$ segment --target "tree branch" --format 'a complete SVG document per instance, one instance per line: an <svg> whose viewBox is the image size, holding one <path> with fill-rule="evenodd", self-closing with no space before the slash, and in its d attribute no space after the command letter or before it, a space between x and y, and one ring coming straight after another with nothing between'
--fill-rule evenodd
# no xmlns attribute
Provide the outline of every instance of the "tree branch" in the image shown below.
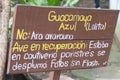
<svg viewBox="0 0 120 80"><path fill-rule="evenodd" d="M0 80L3 80L4 73L5 67L6 58L7 52L7 42L8 28L9 17L10 9L10 0L0 0L1 7L0 12Z"/></svg>

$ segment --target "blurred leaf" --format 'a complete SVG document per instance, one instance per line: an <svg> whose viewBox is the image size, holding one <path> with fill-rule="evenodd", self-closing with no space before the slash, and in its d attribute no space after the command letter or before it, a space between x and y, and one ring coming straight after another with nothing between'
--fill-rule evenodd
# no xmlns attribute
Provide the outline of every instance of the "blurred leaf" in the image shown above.
<svg viewBox="0 0 120 80"><path fill-rule="evenodd" d="M43 5L47 5L47 3L48 5L47 0L29 0L26 4L32 5L36 5L40 6Z"/></svg>
<svg viewBox="0 0 120 80"><path fill-rule="evenodd" d="M37 5L48 5L48 4L47 0L36 0L35 3Z"/></svg>
<svg viewBox="0 0 120 80"><path fill-rule="evenodd" d="M70 4L70 6L72 6L76 4L79 0L72 0Z"/></svg>
<svg viewBox="0 0 120 80"><path fill-rule="evenodd" d="M8 33L8 41L12 40L11 39L11 37L12 27L13 17L12 16L9 20Z"/></svg>
<svg viewBox="0 0 120 80"><path fill-rule="evenodd" d="M51 6L58 6L60 0L46 0L48 1L48 5Z"/></svg>
<svg viewBox="0 0 120 80"><path fill-rule="evenodd" d="M30 0L25 3L31 5L36 5L34 1L36 0Z"/></svg>
<svg viewBox="0 0 120 80"><path fill-rule="evenodd" d="M62 6L73 6L80 0L67 0L65 4Z"/></svg>
<svg viewBox="0 0 120 80"><path fill-rule="evenodd" d="M26 0L18 0L18 3L21 4L26 4Z"/></svg>

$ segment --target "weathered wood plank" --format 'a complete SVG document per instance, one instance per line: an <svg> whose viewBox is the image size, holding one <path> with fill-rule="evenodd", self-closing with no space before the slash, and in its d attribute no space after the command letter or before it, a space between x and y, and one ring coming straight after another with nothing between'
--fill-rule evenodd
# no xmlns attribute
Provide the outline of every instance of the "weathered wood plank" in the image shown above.
<svg viewBox="0 0 120 80"><path fill-rule="evenodd" d="M9 51L9 56L7 72L8 73L14 74L19 73L36 72L47 71L64 70L69 69L78 69L89 68L102 67L107 65L108 58L111 47L114 30L115 28L118 15L119 12L116 10L107 10L85 9L78 8L48 7L28 6L24 5L17 5L14 17L12 32L12 38Z"/></svg>
<svg viewBox="0 0 120 80"><path fill-rule="evenodd" d="M13 41L10 48L9 55L8 69L7 73L12 73L33 72L50 71L58 70L73 69L88 68L99 67L107 65L108 55L109 57L109 52L111 48L112 40L73 40L71 41ZM92 61L93 64L88 64Z"/></svg>
<svg viewBox="0 0 120 80"><path fill-rule="evenodd" d="M36 7L30 6L18 5L16 9L16 12L14 16L13 28L13 32L12 39L15 40L64 40L83 39L112 39L113 37L114 30L115 28L118 15L118 11L110 10L102 10L90 9L72 8L54 7ZM34 39L29 36L35 35L35 34L39 35L39 39L37 38ZM18 37L21 36L20 38ZM23 35L22 33L23 31ZM19 32L19 36L18 34Z"/></svg>

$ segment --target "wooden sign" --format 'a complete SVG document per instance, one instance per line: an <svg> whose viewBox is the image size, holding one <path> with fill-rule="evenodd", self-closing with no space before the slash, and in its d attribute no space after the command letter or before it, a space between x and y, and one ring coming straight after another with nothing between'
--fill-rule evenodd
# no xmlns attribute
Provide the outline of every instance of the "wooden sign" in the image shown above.
<svg viewBox="0 0 120 80"><path fill-rule="evenodd" d="M117 20L118 14L119 11L111 10L105 10L87 9L73 8L51 7L39 7L33 6L17 5L16 7L16 11L15 11L12 31L12 39L10 44L9 55L7 72L8 74L19 73L33 72L48 71L63 70L70 69L91 68L106 66L107 64L108 59L111 47L112 41L113 36Z"/></svg>

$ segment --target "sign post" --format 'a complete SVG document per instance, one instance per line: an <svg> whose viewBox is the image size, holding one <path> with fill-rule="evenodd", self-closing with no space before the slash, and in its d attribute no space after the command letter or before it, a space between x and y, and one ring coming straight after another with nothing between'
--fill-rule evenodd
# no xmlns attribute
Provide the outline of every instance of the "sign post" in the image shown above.
<svg viewBox="0 0 120 80"><path fill-rule="evenodd" d="M16 11L14 15L14 18L12 32L12 38L9 51L9 56L7 72L8 74L25 73L35 72L48 71L56 71L52 74L58 75L59 74L60 75L61 70L72 69L78 69L93 68L106 66L111 48L112 40L115 28L118 15L118 11L114 10L105 10L87 9L73 8L51 7L37 7L33 6L17 5L16 7ZM57 80L53 75L52 79L53 78Z"/></svg>
<svg viewBox="0 0 120 80"><path fill-rule="evenodd" d="M53 71L49 73L49 80L59 80L61 72L60 70L56 71Z"/></svg>

